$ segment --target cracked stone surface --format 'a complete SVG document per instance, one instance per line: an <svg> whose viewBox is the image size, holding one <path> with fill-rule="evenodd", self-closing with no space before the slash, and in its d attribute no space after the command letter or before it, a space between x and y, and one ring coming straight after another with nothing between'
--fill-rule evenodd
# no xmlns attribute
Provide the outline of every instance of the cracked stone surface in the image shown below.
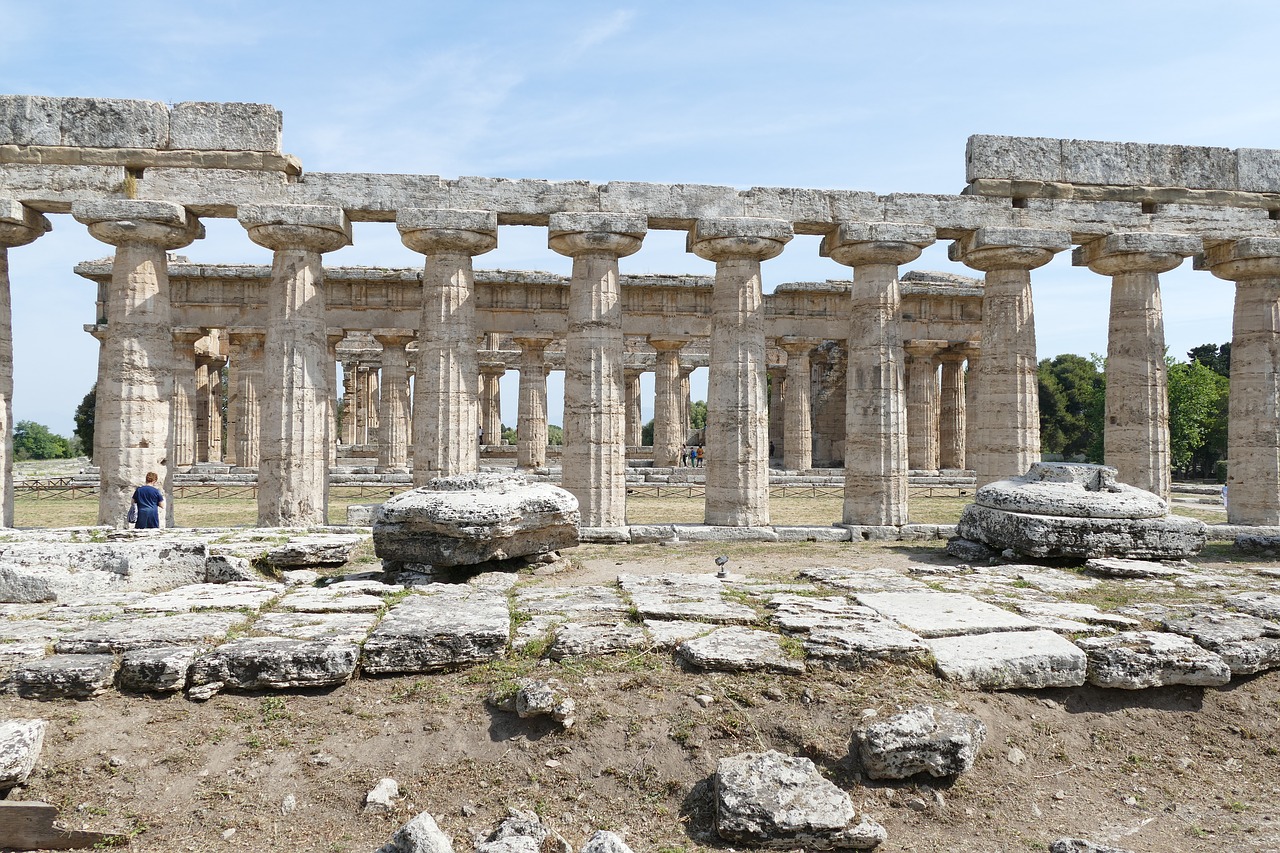
<svg viewBox="0 0 1280 853"><path fill-rule="evenodd" d="M246 690L279 689L332 686L346 682L354 673L360 650L356 644L340 640L296 640L274 637L255 637L234 640L197 659L191 673L192 688L212 685Z"/></svg>
<svg viewBox="0 0 1280 853"><path fill-rule="evenodd" d="M1226 662L1217 654L1198 645L1190 639L1176 634L1148 631L1130 631L1107 637L1081 639L1078 644L1088 657L1088 682L1096 686L1126 689L1139 689L1172 685L1207 686L1222 686L1230 681L1231 671Z"/></svg>
<svg viewBox="0 0 1280 853"><path fill-rule="evenodd" d="M103 692L111 685L117 666L115 658L111 655L56 654L45 659L29 663L17 669L13 675L19 697L30 699L48 700L69 698L80 699L91 698Z"/></svg>
<svg viewBox="0 0 1280 853"><path fill-rule="evenodd" d="M958 776L972 768L987 733L985 725L974 716L925 705L918 705L881 722L856 729L853 736L853 746L861 769L872 779L905 779L923 772L934 778Z"/></svg>
<svg viewBox="0 0 1280 853"><path fill-rule="evenodd" d="M45 721L40 719L14 719L0 721L0 792L21 784L26 780L38 761L42 748L47 725Z"/></svg>
<svg viewBox="0 0 1280 853"><path fill-rule="evenodd" d="M505 652L509 635L510 617L506 595L464 585L431 584L417 588L415 593L391 609L365 643L363 651L364 670L374 673L420 672L478 663L500 657Z"/></svg>
<svg viewBox="0 0 1280 853"><path fill-rule="evenodd" d="M139 649L166 646L196 645L224 640L230 630L248 623L249 617L239 612L229 613L204 612L153 616L136 614L107 621L90 623L83 628L60 637L55 644L55 649L62 654L90 654L119 653Z"/></svg>
<svg viewBox="0 0 1280 853"><path fill-rule="evenodd" d="M702 669L725 671L763 670L782 673L798 674L806 670L803 661L789 656L780 644L778 636L769 632L735 626L720 628L706 635L682 642L676 649L677 656Z"/></svg>
<svg viewBox="0 0 1280 853"><path fill-rule="evenodd" d="M925 638L932 638L1005 631L1025 630L1035 627L1029 620L1007 610L963 594L927 591L923 592L881 593L859 593L857 601Z"/></svg>
<svg viewBox="0 0 1280 853"><path fill-rule="evenodd" d="M711 575L671 574L652 576L625 575L619 575L619 584L629 595L639 615L645 619L684 620L710 622L722 624L745 624L755 622L759 615L751 607L725 599L726 585Z"/></svg>
<svg viewBox="0 0 1280 853"><path fill-rule="evenodd" d="M1083 685L1086 675L1086 655L1077 646L1052 631L1037 630L1033 631L1001 632L941 638L927 641L935 659L935 665L940 675L947 680L968 683L983 689L1037 689L1049 687L1073 687Z"/></svg>
<svg viewBox="0 0 1280 853"><path fill-rule="evenodd" d="M1233 675L1248 675L1280 667L1280 623L1245 614L1218 609L1210 609L1179 618L1175 617L1161 620L1165 630L1191 638L1199 645L1218 654L1228 665Z"/></svg>

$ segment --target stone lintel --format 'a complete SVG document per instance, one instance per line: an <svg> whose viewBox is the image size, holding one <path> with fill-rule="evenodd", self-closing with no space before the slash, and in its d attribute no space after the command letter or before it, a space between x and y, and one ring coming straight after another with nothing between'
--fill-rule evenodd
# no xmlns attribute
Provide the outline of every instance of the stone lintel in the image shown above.
<svg viewBox="0 0 1280 853"><path fill-rule="evenodd" d="M647 217L642 214L633 214L598 212L567 212L565 213L552 213L549 217L548 229L550 238L571 234L603 233L623 235L639 239L644 237L648 229Z"/></svg>
<svg viewBox="0 0 1280 853"><path fill-rule="evenodd" d="M116 222L137 220L182 228L188 225L188 214L184 206L171 202L143 200L90 200L73 202L72 211L73 218L85 225L91 225L103 222Z"/></svg>
<svg viewBox="0 0 1280 853"><path fill-rule="evenodd" d="M497 238L497 213L489 210L407 208L397 211L396 216L397 229L403 234L418 231L469 231Z"/></svg>
<svg viewBox="0 0 1280 853"><path fill-rule="evenodd" d="M1180 259L1194 255L1203 249L1202 241L1194 236L1143 232L1121 232L1082 244L1073 251L1072 262L1074 266L1090 266L1101 261L1122 259L1126 256L1171 256Z"/></svg>
<svg viewBox="0 0 1280 853"><path fill-rule="evenodd" d="M824 237L820 249L820 256L830 257L833 250L837 250L851 244L877 243L898 244L906 244L922 250L936 241L936 229L931 225L908 223L886 222L842 222Z"/></svg>
<svg viewBox="0 0 1280 853"><path fill-rule="evenodd" d="M24 227L43 232L50 231L52 227L48 220L40 213L11 198L0 198L0 225Z"/></svg>

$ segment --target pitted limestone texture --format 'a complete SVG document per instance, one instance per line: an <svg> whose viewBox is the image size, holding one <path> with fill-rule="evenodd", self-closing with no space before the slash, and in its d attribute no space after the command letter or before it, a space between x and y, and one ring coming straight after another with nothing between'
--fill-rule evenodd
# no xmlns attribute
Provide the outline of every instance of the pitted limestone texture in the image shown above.
<svg viewBox="0 0 1280 853"><path fill-rule="evenodd" d="M801 640L809 661L839 668L858 669L878 663L926 663L930 651L919 636L898 626L870 608L857 605L842 596L820 597L782 593L771 597L767 604L772 613L769 622L784 632Z"/></svg>
<svg viewBox="0 0 1280 853"><path fill-rule="evenodd" d="M963 594L927 591L911 592L859 593L856 598L860 603L925 638L933 638L1005 631L1023 631L1035 627L1027 619L1002 608Z"/></svg>
<svg viewBox="0 0 1280 853"><path fill-rule="evenodd" d="M372 673L422 672L476 664L500 657L505 653L509 637L510 617L506 595L464 585L431 584L416 588L415 593L393 607L370 636L363 648L363 669Z"/></svg>
<svg viewBox="0 0 1280 853"><path fill-rule="evenodd" d="M1083 651L1065 638L1049 630L1033 630L946 637L927 641L934 656L936 669L944 679L968 684L983 689L1038 689L1052 687L1076 687L1085 683L1087 659Z"/></svg>
<svg viewBox="0 0 1280 853"><path fill-rule="evenodd" d="M277 611L262 614L252 626L256 635L273 636L302 640L335 640L356 643L363 642L378 621L378 612L353 612L321 613Z"/></svg>
<svg viewBox="0 0 1280 853"><path fill-rule="evenodd" d="M121 665L117 675L117 683L120 690L144 693L168 693L179 692L186 688L193 663L201 650L193 645L139 649L127 652L122 656Z"/></svg>
<svg viewBox="0 0 1280 853"><path fill-rule="evenodd" d="M6 544L0 552L0 602L30 603L69 600L111 592L156 590L205 581L208 548L204 543L166 539L157 548L155 542L128 542L92 543L26 541Z"/></svg>
<svg viewBox="0 0 1280 853"><path fill-rule="evenodd" d="M213 643L225 639L231 630L247 624L249 617L239 612L204 612L167 615L132 614L90 623L59 638L54 645L60 654L100 654L123 653L141 649Z"/></svg>
<svg viewBox="0 0 1280 853"><path fill-rule="evenodd" d="M451 837L441 830L433 817L427 812L422 812L397 830L387 844L378 849L375 853L454 853Z"/></svg>
<svg viewBox="0 0 1280 853"><path fill-rule="evenodd" d="M42 749L47 723L40 719L13 719L0 721L0 792L4 792L26 781L38 760Z"/></svg>
<svg viewBox="0 0 1280 853"><path fill-rule="evenodd" d="M393 496L376 511L373 529L375 553L388 563L418 563L441 567L466 565L551 552L578 545L578 501L570 492L545 482L529 482L523 475L480 473L437 478L424 487Z"/></svg>
<svg viewBox="0 0 1280 853"><path fill-rule="evenodd" d="M545 822L536 813L512 808L507 818L481 842L475 845L475 853L572 853L572 848L565 838Z"/></svg>
<svg viewBox="0 0 1280 853"><path fill-rule="evenodd" d="M771 847L821 849L872 849L888 838L884 828L865 815L858 815L849 796L820 774L812 761L771 750L761 753L748 753L719 759L715 777L716 831L725 841Z"/></svg>
<svg viewBox="0 0 1280 853"><path fill-rule="evenodd" d="M116 660L110 655L57 654L44 659L29 663L16 670L13 676L19 696L26 699L50 700L59 699L87 699L98 695L110 687L117 668Z"/></svg>
<svg viewBox="0 0 1280 853"><path fill-rule="evenodd" d="M548 716L566 728L573 726L576 704L562 683L556 679L520 678L512 685L513 689L504 689L488 696L489 703L500 710L514 714L523 719Z"/></svg>
<svg viewBox="0 0 1280 853"><path fill-rule="evenodd" d="M358 546L365 541L365 537L360 535L325 534L293 537L287 542L268 549L262 557L264 563L277 569L318 568L332 568L344 565Z"/></svg>
<svg viewBox="0 0 1280 853"><path fill-rule="evenodd" d="M645 619L705 621L723 624L748 624L756 621L758 614L751 607L726 599L725 592L729 587L712 575L670 573L662 575L641 576L626 574L619 575L618 582L622 589L629 594L639 615Z"/></svg>
<svg viewBox="0 0 1280 853"><path fill-rule="evenodd" d="M643 628L637 625L617 622L612 624L597 624L583 625L575 623L566 623L555 628L547 654L554 660L585 656L609 654L615 652L645 648L650 643Z"/></svg>
<svg viewBox="0 0 1280 853"><path fill-rule="evenodd" d="M1169 515L1166 503L1159 496L1116 482L1116 469L1098 465L1035 462L1025 475L984 485L975 495L975 503L966 506L956 530L959 539L981 543L1000 551L1010 550L1034 558L1083 557L1115 557L1175 559L1196 555L1207 540L1207 529L1202 521ZM956 548L969 552L961 542Z"/></svg>
<svg viewBox="0 0 1280 853"><path fill-rule="evenodd" d="M676 654L690 664L701 669L733 672L760 670L789 674L799 674L805 671L804 661L790 656L782 646L777 635L769 632L737 626L731 626L717 629L706 635L685 641L676 648Z"/></svg>
<svg viewBox="0 0 1280 853"><path fill-rule="evenodd" d="M1228 664L1217 654L1198 645L1190 639L1176 634L1150 631L1131 631L1108 637L1085 638L1078 641L1078 645L1088 657L1088 681L1095 686L1125 689L1140 689L1173 685L1206 686L1220 686L1229 682L1232 674Z"/></svg>
<svg viewBox="0 0 1280 853"><path fill-rule="evenodd" d="M340 640L294 640L276 637L254 637L234 640L197 659L191 673L192 688L214 685L244 690L283 689L332 686L344 683L353 675L361 651L356 644Z"/></svg>
<svg viewBox="0 0 1280 853"><path fill-rule="evenodd" d="M1280 623L1246 614L1211 608L1186 616L1165 618L1162 623L1165 630L1193 639L1199 645L1219 655L1228 665L1233 676L1252 674L1280 667Z"/></svg>
<svg viewBox="0 0 1280 853"><path fill-rule="evenodd" d="M879 723L856 729L853 736L853 745L859 765L866 775L874 779L906 779L924 772L934 778L955 777L971 769L986 736L986 726L974 716L925 705L918 705Z"/></svg>

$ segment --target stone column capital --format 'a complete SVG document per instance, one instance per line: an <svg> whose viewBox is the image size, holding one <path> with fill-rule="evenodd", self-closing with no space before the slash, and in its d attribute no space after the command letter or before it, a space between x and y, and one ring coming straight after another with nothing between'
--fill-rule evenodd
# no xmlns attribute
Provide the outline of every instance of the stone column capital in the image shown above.
<svg viewBox="0 0 1280 853"><path fill-rule="evenodd" d="M571 257L597 254L615 258L625 257L638 251L647 232L647 218L642 215L607 213L554 213L549 216L548 246L557 253Z"/></svg>
<svg viewBox="0 0 1280 853"><path fill-rule="evenodd" d="M940 351L937 356L938 360L944 364L958 364L966 360L969 356L969 348L966 346L949 343L946 348Z"/></svg>
<svg viewBox="0 0 1280 853"><path fill-rule="evenodd" d="M0 248L12 248L28 244L51 229L51 224L43 215L13 199L0 198Z"/></svg>
<svg viewBox="0 0 1280 853"><path fill-rule="evenodd" d="M513 342L526 352L543 350L554 341L555 337L552 333L540 331L518 331L513 333L512 338Z"/></svg>
<svg viewBox="0 0 1280 853"><path fill-rule="evenodd" d="M1196 236L1137 232L1111 234L1080 245L1073 251L1072 262L1074 266L1084 266L1101 275L1113 276L1125 273L1161 273L1170 271L1180 265L1183 259L1203 250L1202 240Z"/></svg>
<svg viewBox="0 0 1280 853"><path fill-rule="evenodd" d="M238 348L257 349L262 347L265 341L266 331L264 327L244 327L228 330L228 340L231 345Z"/></svg>
<svg viewBox="0 0 1280 853"><path fill-rule="evenodd" d="M982 227L953 242L948 249L949 258L983 272L999 270L1032 270L1049 262L1056 253L1071 248L1070 234L1065 231L1026 228Z"/></svg>
<svg viewBox="0 0 1280 853"><path fill-rule="evenodd" d="M931 360L950 346L949 341L939 340L910 340L904 342L903 348L907 355L913 358Z"/></svg>
<svg viewBox="0 0 1280 853"><path fill-rule="evenodd" d="M920 224L877 222L872 223L844 222L824 237L820 249L820 254L846 266L858 266L874 264L902 265L918 258L923 249L936 241L936 229L932 226Z"/></svg>
<svg viewBox="0 0 1280 853"><path fill-rule="evenodd" d="M108 330L106 324L83 324L84 331L89 334L101 343L105 340Z"/></svg>
<svg viewBox="0 0 1280 853"><path fill-rule="evenodd" d="M698 219L689 231L686 240L686 250L705 260L716 262L732 260L768 260L780 254L785 246L794 236L792 224L786 220L746 217Z"/></svg>
<svg viewBox="0 0 1280 853"><path fill-rule="evenodd" d="M174 327L172 330L172 338L175 343L181 343L192 346L207 334L203 328L197 327Z"/></svg>
<svg viewBox="0 0 1280 853"><path fill-rule="evenodd" d="M375 328L370 331L374 339L385 348L392 347L404 347L410 342L416 339L416 334L414 330L405 328Z"/></svg>
<svg viewBox="0 0 1280 853"><path fill-rule="evenodd" d="M479 371L482 376L501 377L507 370L507 364L503 361L488 360L482 361L479 365Z"/></svg>
<svg viewBox="0 0 1280 853"><path fill-rule="evenodd" d="M474 256L489 252L497 247L497 212L480 210L408 208L397 212L396 224L404 244L412 250L428 256L450 252Z"/></svg>
<svg viewBox="0 0 1280 853"><path fill-rule="evenodd" d="M689 336L658 336L650 335L647 339L648 344L657 352L678 352L694 339Z"/></svg>
<svg viewBox="0 0 1280 853"><path fill-rule="evenodd" d="M807 356L823 341L819 338L787 335L777 338L777 345L790 356Z"/></svg>
<svg viewBox="0 0 1280 853"><path fill-rule="evenodd" d="M330 348L331 349L335 348L346 336L346 330L341 328L333 327L326 328L326 338Z"/></svg>
<svg viewBox="0 0 1280 853"><path fill-rule="evenodd" d="M1197 258L1196 266L1200 269L1208 268L1213 275L1224 280L1239 281L1257 278L1280 277L1280 237L1252 237L1222 242L1207 246L1202 260Z"/></svg>
<svg viewBox="0 0 1280 853"><path fill-rule="evenodd" d="M138 200L74 201L72 209L73 218L87 226L92 237L114 246L131 245L147 245L166 251L181 248L204 236L204 226L181 205L167 202Z"/></svg>
<svg viewBox="0 0 1280 853"><path fill-rule="evenodd" d="M333 206L280 204L276 205L247 205L238 209L238 221L246 228L249 238L257 244L274 251L300 250L322 253L334 251L352 243L351 224L343 209Z"/></svg>

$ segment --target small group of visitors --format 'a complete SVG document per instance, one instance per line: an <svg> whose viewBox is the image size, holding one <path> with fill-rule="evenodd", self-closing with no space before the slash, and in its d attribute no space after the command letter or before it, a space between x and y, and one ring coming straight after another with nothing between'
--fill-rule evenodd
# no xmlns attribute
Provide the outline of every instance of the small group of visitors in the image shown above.
<svg viewBox="0 0 1280 853"><path fill-rule="evenodd" d="M684 446L681 450L679 463L680 467L703 467L705 456L705 448L702 446Z"/></svg>

